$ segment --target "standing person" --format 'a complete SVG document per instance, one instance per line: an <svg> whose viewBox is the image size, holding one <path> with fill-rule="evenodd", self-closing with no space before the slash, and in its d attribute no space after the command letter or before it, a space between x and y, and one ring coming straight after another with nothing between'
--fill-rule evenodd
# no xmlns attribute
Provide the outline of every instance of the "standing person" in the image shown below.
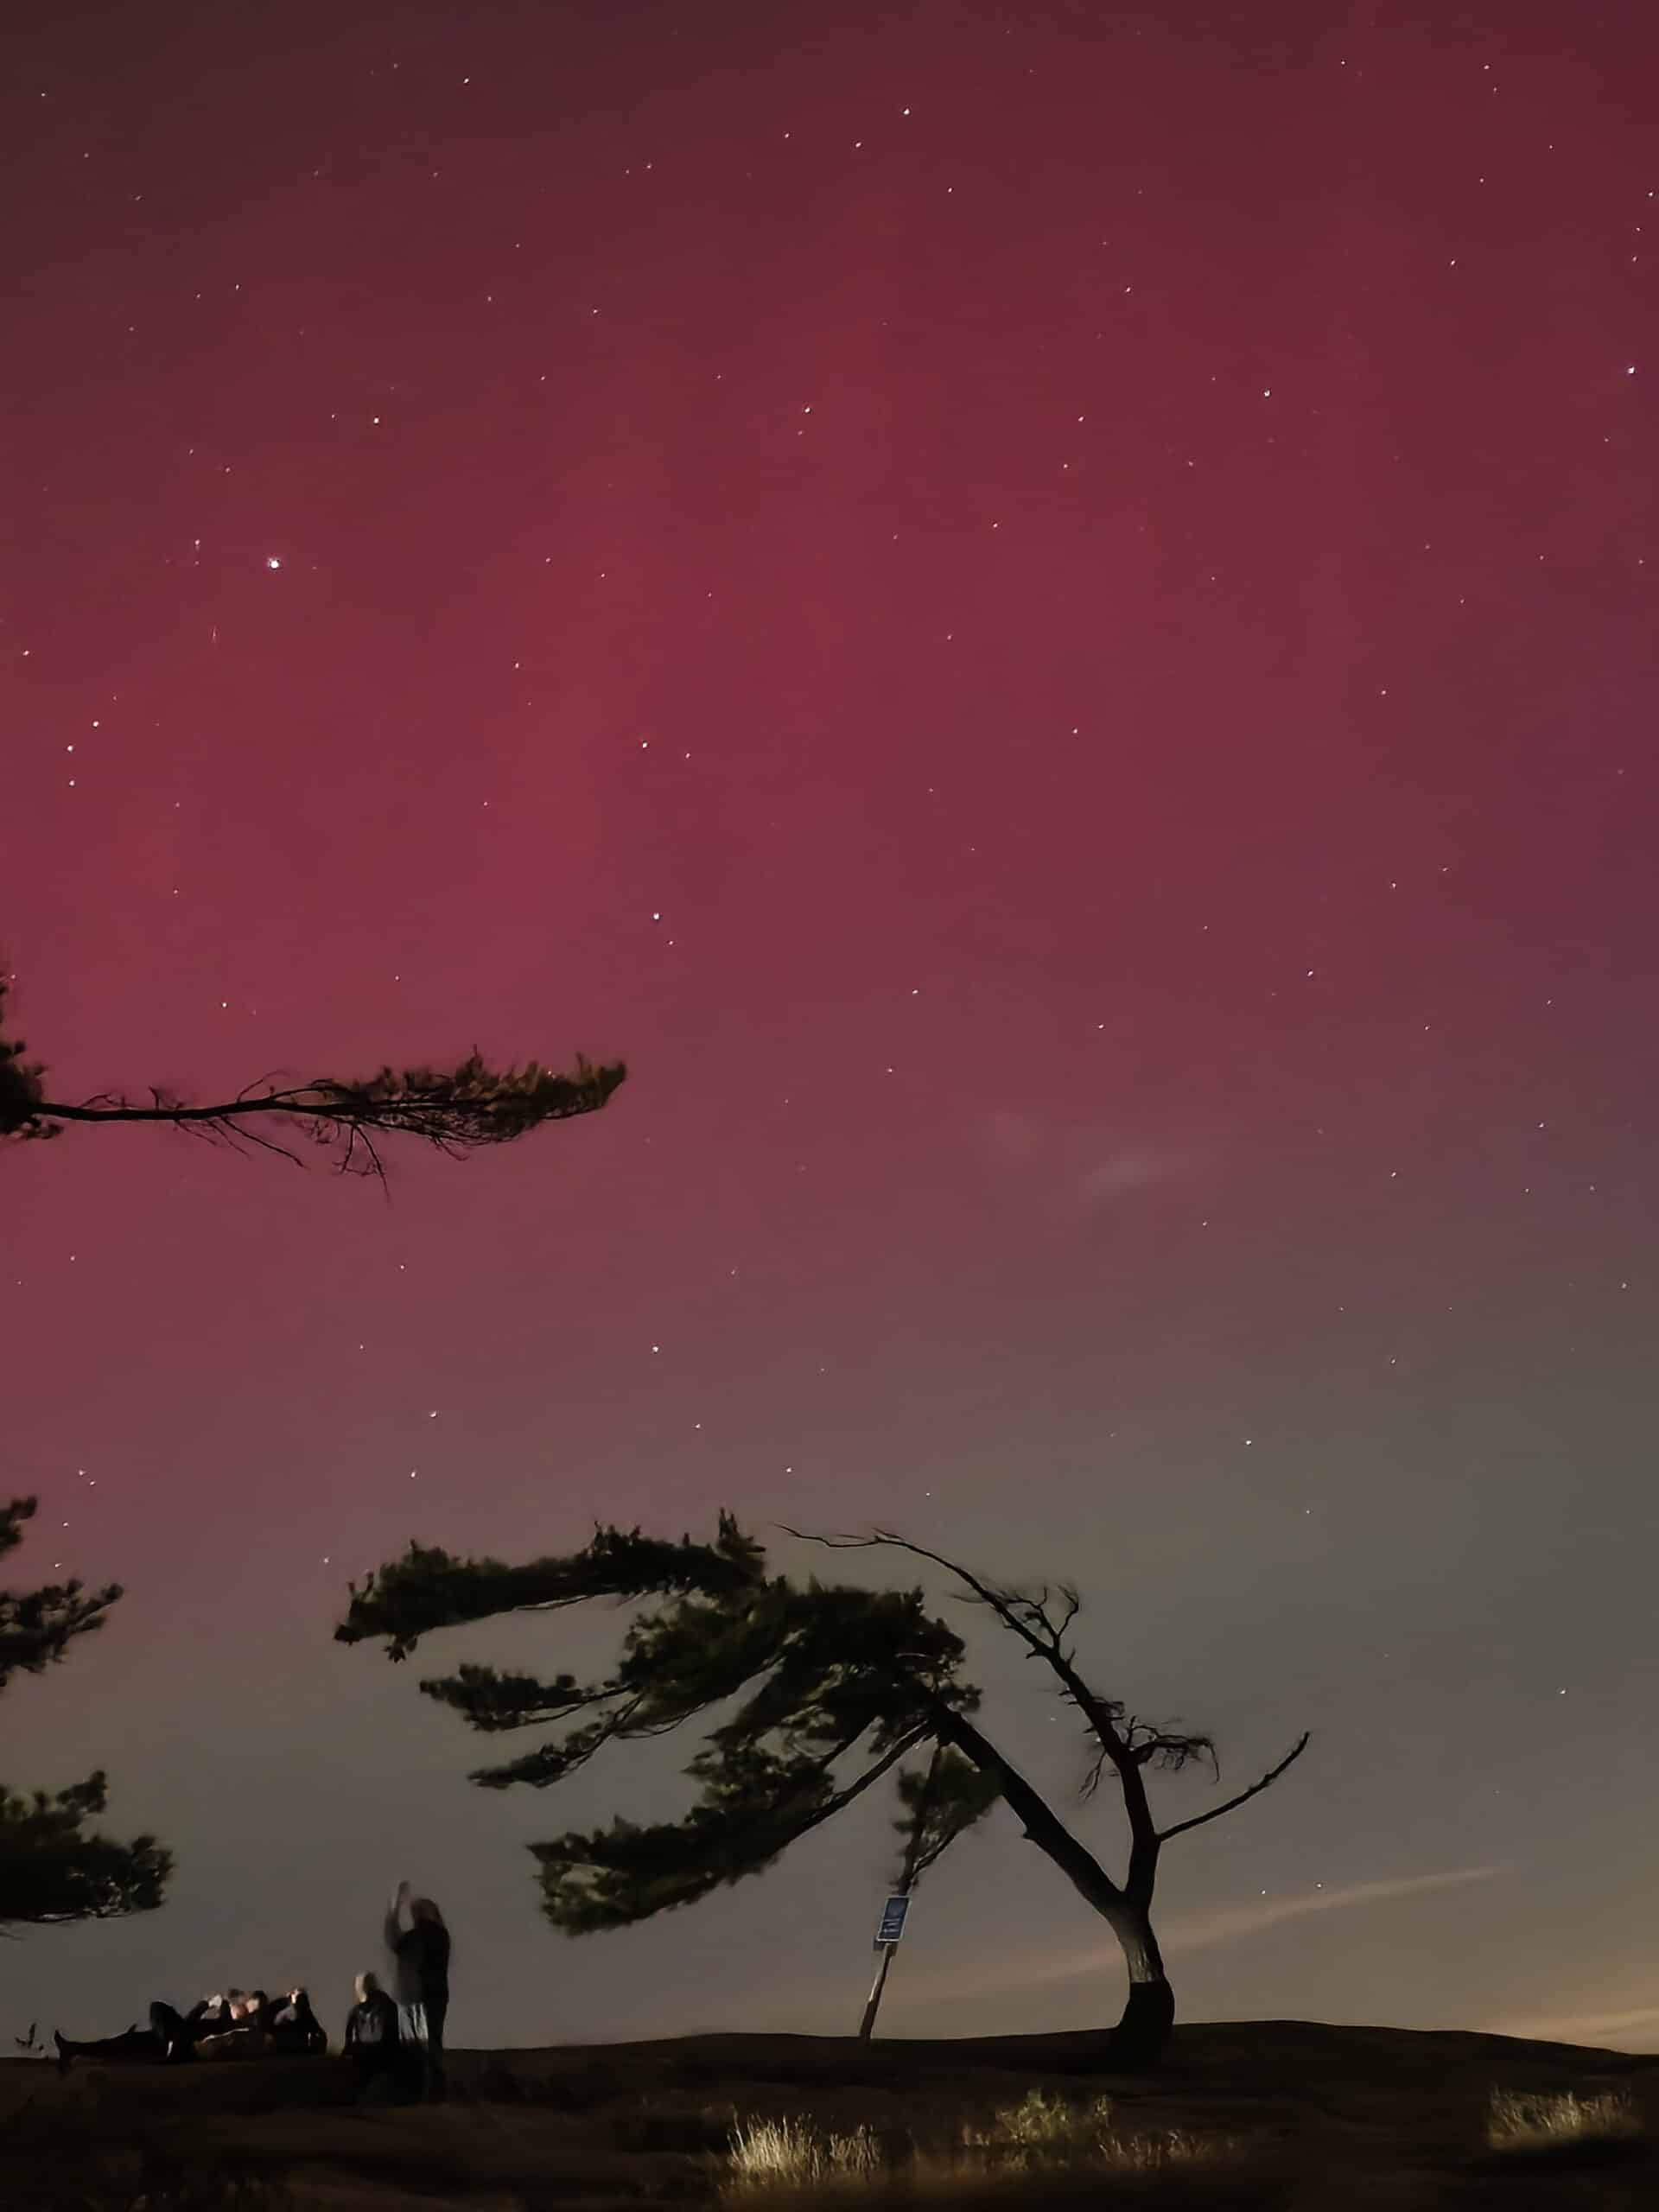
<svg viewBox="0 0 1659 2212"><path fill-rule="evenodd" d="M397 2000L404 2037L424 2054L424 2092L429 2100L437 2101L444 2088L443 2037L449 1997L450 1937L437 1904L429 1897L413 1897L409 1882L399 1884L385 1923L385 1940L395 1961Z"/></svg>
<svg viewBox="0 0 1659 2212"><path fill-rule="evenodd" d="M371 2102L395 2094L399 2058L399 2010L371 1971L357 1975L355 1985L357 2001L346 2018L343 2040L344 2056L353 2063L357 2073L359 2098Z"/></svg>

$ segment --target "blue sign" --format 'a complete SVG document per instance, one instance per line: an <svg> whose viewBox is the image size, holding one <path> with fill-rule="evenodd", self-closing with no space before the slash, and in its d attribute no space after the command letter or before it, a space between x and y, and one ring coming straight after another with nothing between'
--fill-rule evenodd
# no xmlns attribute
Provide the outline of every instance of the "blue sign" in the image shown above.
<svg viewBox="0 0 1659 2212"><path fill-rule="evenodd" d="M901 1938L911 1900L907 1895L893 1895L886 1901L875 1939L876 1947L896 1945Z"/></svg>

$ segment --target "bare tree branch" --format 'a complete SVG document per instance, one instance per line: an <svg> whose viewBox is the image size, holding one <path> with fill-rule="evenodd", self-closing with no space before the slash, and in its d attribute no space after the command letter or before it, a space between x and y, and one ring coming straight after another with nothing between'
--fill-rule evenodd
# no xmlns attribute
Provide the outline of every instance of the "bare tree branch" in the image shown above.
<svg viewBox="0 0 1659 2212"><path fill-rule="evenodd" d="M1119 1731L1120 1707L1116 1713L1085 1685L1059 1641L1062 1634L1080 1609L1080 1597L1069 1587L1063 1591L1069 1610L1058 1627L1050 1621L1041 1603L991 1586L946 1556L885 1530L865 1538L823 1536L781 1524L792 1535L834 1549L894 1548L938 1564L963 1583L1058 1675L1068 1698L1082 1713L1113 1764L1122 1771L1129 1762L1128 1746Z"/></svg>
<svg viewBox="0 0 1659 2212"><path fill-rule="evenodd" d="M1179 1834L1188 1832L1222 1816L1266 1789L1287 1770L1300 1755L1311 1739L1311 1732L1305 1732L1286 1757L1249 1787L1220 1805L1160 1832L1157 1840L1160 1845Z"/></svg>

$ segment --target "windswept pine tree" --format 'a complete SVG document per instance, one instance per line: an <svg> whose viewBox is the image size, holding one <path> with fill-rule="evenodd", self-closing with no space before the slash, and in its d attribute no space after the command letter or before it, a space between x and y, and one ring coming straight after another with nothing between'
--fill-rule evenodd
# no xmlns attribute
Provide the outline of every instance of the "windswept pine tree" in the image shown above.
<svg viewBox="0 0 1659 2212"><path fill-rule="evenodd" d="M630 1925L755 1873L898 1769L910 1819L918 1820L916 1764L940 1747L953 1758L949 1797L932 1828L920 1814L918 1849L933 1859L997 1800L1116 1936L1128 1972L1128 1998L1102 2062L1123 2068L1155 2063L1173 2022L1173 1999L1153 1926L1154 1892L1163 1845L1260 1795L1301 1754L1306 1736L1260 1779L1218 1805L1160 1828L1150 1807L1147 1774L1217 1762L1210 1737L1143 1720L1084 1681L1068 1637L1081 1604L1075 1590L1027 1593L981 1578L942 1555L887 1533L835 1547L897 1550L934 1567L1052 1674L1057 1693L1082 1719L1090 1757L1085 1800L1109 1774L1116 1783L1128 1832L1127 1868L1115 1878L977 1724L981 1692L963 1676L967 1647L917 1588L896 1592L768 1576L763 1548L723 1513L713 1545L601 1528L582 1552L516 1566L411 1546L407 1554L353 1586L340 1640L382 1639L391 1659L405 1660L426 1634L510 1613L554 1611L590 1599L651 1599L629 1626L613 1672L591 1683L562 1673L548 1680L471 1663L419 1687L486 1734L550 1726L558 1732L517 1758L476 1770L471 1778L486 1789L555 1784L611 1745L660 1736L738 1699L730 1718L710 1726L687 1770L697 1798L682 1820L643 1826L623 1821L533 1845L544 1916L569 1935Z"/></svg>
<svg viewBox="0 0 1659 2212"><path fill-rule="evenodd" d="M295 1084L262 1078L220 1103L194 1103L153 1086L142 1103L118 1092L99 1094L76 1103L47 1098L44 1068L24 1058L24 1041L0 1034L0 1141L50 1139L69 1126L96 1123L163 1123L213 1141L248 1143L294 1160L298 1156L269 1133L273 1124L336 1152L340 1171L385 1178L378 1142L385 1137L412 1137L450 1155L512 1141L539 1126L601 1110L626 1077L623 1064L594 1065L578 1057L571 1071L558 1074L535 1063L493 1071L475 1053L450 1070L383 1068L359 1079L323 1076ZM6 982L0 977L0 1024L3 1023Z"/></svg>
<svg viewBox="0 0 1659 2212"><path fill-rule="evenodd" d="M0 1783L0 1927L61 1923L123 1916L161 1905L171 1855L148 1835L121 1843L86 1827L106 1809L105 1777L101 1770L59 1791L16 1791ZM28 1592L0 1592L0 1694L18 1672L38 1675L64 1657L72 1642L99 1629L123 1592L115 1585L92 1592L73 1580ZM0 1558L16 1548L36 1506L34 1498L20 1498L0 1508Z"/></svg>

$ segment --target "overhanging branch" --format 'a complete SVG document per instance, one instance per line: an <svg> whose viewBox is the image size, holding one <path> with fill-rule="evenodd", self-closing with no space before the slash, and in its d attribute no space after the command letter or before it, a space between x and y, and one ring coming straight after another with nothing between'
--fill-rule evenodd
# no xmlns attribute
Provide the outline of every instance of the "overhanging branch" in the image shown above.
<svg viewBox="0 0 1659 2212"><path fill-rule="evenodd" d="M1306 1732L1283 1759L1250 1786L1220 1805L1160 1832L1157 1840L1160 1844L1221 1817L1263 1791L1280 1777L1300 1755L1311 1739L1311 1732Z"/></svg>
<svg viewBox="0 0 1659 2212"><path fill-rule="evenodd" d="M1062 1592L1068 1607L1064 1621L1056 1626L1039 1601L1031 1601L1031 1610L1044 1624L1040 1630L1027 1618L1012 1595L988 1584L957 1562L927 1548L880 1529L867 1538L820 1536L788 1527L787 1532L830 1548L898 1548L939 1565L959 1580L1057 1675L1068 1697L1082 1713L1107 1757L1122 1775L1133 1772L1133 1760L1107 1700L1100 1699L1084 1682L1059 1639L1080 1609L1080 1600L1071 1590Z"/></svg>

